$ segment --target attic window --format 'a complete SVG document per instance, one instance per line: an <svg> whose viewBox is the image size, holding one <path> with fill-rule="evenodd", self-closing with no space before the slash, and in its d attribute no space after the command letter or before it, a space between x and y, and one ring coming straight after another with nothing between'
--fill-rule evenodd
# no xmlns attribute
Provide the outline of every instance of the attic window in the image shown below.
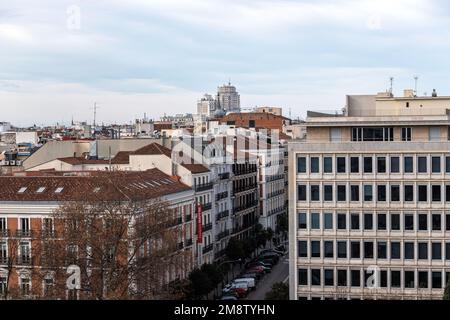
<svg viewBox="0 0 450 320"><path fill-rule="evenodd" d="M47 188L43 187L39 187L36 192L39 193L41 193Z"/></svg>
<svg viewBox="0 0 450 320"><path fill-rule="evenodd" d="M24 193L27 189L27 187L21 187L18 192L19 193Z"/></svg>
<svg viewBox="0 0 450 320"><path fill-rule="evenodd" d="M62 187L58 187L57 189L56 187L55 193L61 193L62 192L64 188Z"/></svg>
<svg viewBox="0 0 450 320"><path fill-rule="evenodd" d="M93 192L96 193L98 193L100 191L100 187L95 187L97 188L94 188Z"/></svg>

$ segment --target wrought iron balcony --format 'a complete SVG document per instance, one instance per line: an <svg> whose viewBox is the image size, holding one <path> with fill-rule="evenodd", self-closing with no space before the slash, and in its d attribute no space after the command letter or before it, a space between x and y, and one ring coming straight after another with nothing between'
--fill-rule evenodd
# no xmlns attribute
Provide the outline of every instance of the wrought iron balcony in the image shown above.
<svg viewBox="0 0 450 320"><path fill-rule="evenodd" d="M182 240L181 243L180 241L177 245L177 248L180 250L184 248L184 244Z"/></svg>
<svg viewBox="0 0 450 320"><path fill-rule="evenodd" d="M185 241L186 243L185 247L186 246L187 247L192 245L193 243L193 239L191 238L192 239L188 239Z"/></svg>
<svg viewBox="0 0 450 320"><path fill-rule="evenodd" d="M187 215L186 216L186 222L188 222L192 220L192 216L193 215L189 214Z"/></svg>
<svg viewBox="0 0 450 320"><path fill-rule="evenodd" d="M25 255L21 255L16 258L16 264L19 265L25 266L29 266L33 265L33 258L31 256Z"/></svg>
<svg viewBox="0 0 450 320"><path fill-rule="evenodd" d="M9 233L9 229L0 229L0 237L9 237L10 231Z"/></svg>
<svg viewBox="0 0 450 320"><path fill-rule="evenodd" d="M208 182L210 183L199 184L194 186L194 190L197 192L204 191L212 189L213 185L212 182Z"/></svg>
<svg viewBox="0 0 450 320"><path fill-rule="evenodd" d="M210 210L212 207L212 203L210 202L202 205L202 209L203 211Z"/></svg>
<svg viewBox="0 0 450 320"><path fill-rule="evenodd" d="M229 216L229 210L225 210L221 212L216 215L216 220L220 220Z"/></svg>
<svg viewBox="0 0 450 320"><path fill-rule="evenodd" d="M0 256L0 265L5 265L9 264L10 259L8 258L10 257L6 257Z"/></svg>
<svg viewBox="0 0 450 320"><path fill-rule="evenodd" d="M212 223L209 223L202 226L202 231L204 232L208 231L212 229Z"/></svg>
<svg viewBox="0 0 450 320"><path fill-rule="evenodd" d="M216 241L220 241L221 239L225 238L230 235L230 231L229 230L225 230L223 231L218 234L217 233L216 240Z"/></svg>
<svg viewBox="0 0 450 320"><path fill-rule="evenodd" d="M202 250L203 254L207 253L211 251L212 251L213 247L213 244L210 244L204 247L203 248Z"/></svg>
<svg viewBox="0 0 450 320"><path fill-rule="evenodd" d="M19 237L32 237L32 230L16 230L16 236Z"/></svg>
<svg viewBox="0 0 450 320"><path fill-rule="evenodd" d="M220 180L224 180L229 179L230 175L229 172L224 172L226 173L219 173L218 176Z"/></svg>
<svg viewBox="0 0 450 320"><path fill-rule="evenodd" d="M216 196L216 201L218 201L228 197L228 191L223 191L225 192L218 193Z"/></svg>

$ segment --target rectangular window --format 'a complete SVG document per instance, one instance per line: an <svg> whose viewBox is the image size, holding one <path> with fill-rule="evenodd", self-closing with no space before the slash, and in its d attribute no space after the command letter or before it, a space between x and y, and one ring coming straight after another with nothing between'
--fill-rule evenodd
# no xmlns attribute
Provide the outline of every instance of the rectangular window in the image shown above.
<svg viewBox="0 0 450 320"><path fill-rule="evenodd" d="M441 139L441 128L439 127L430 127L429 130L429 141L440 141Z"/></svg>
<svg viewBox="0 0 450 320"><path fill-rule="evenodd" d="M300 285L307 286L308 284L308 270L306 269L299 269L298 272L298 284Z"/></svg>
<svg viewBox="0 0 450 320"><path fill-rule="evenodd" d="M387 259L387 243L384 241L378 241L377 244L377 258L380 259Z"/></svg>
<svg viewBox="0 0 450 320"><path fill-rule="evenodd" d="M450 260L450 243L448 242L446 243L445 244L445 258L446 260Z"/></svg>
<svg viewBox="0 0 450 320"><path fill-rule="evenodd" d="M316 229L320 229L320 213L311 213L311 229L318 230Z"/></svg>
<svg viewBox="0 0 450 320"><path fill-rule="evenodd" d="M301 229L307 229L307 218L306 213L302 212L303 213L298 213L298 228Z"/></svg>
<svg viewBox="0 0 450 320"><path fill-rule="evenodd" d="M404 271L404 287L407 288L415 288L415 280L414 271Z"/></svg>
<svg viewBox="0 0 450 320"><path fill-rule="evenodd" d="M391 242L391 259L400 259L400 242Z"/></svg>
<svg viewBox="0 0 450 320"><path fill-rule="evenodd" d="M373 214L371 213L365 213L364 216L364 229L367 230L372 230L373 228Z"/></svg>
<svg viewBox="0 0 450 320"><path fill-rule="evenodd" d="M337 285L343 287L347 287L348 284L347 279L347 270L337 270L337 277L338 275L337 283L338 281Z"/></svg>
<svg viewBox="0 0 450 320"><path fill-rule="evenodd" d="M350 158L351 168L351 173L359 173L359 157L352 157Z"/></svg>
<svg viewBox="0 0 450 320"><path fill-rule="evenodd" d="M364 168L364 173L372 173L373 171L373 161L372 157L365 157L363 158Z"/></svg>
<svg viewBox="0 0 450 320"><path fill-rule="evenodd" d="M386 173L386 157L377 157L377 172L380 173Z"/></svg>
<svg viewBox="0 0 450 320"><path fill-rule="evenodd" d="M450 173L450 156L446 156L445 159L445 167L446 173Z"/></svg>
<svg viewBox="0 0 450 320"><path fill-rule="evenodd" d="M427 185L419 185L418 188L418 201L421 202L427 202L427 195L428 191L427 189Z"/></svg>
<svg viewBox="0 0 450 320"><path fill-rule="evenodd" d="M324 201L333 201L333 185L324 185Z"/></svg>
<svg viewBox="0 0 450 320"><path fill-rule="evenodd" d="M307 257L307 241L298 241L298 257Z"/></svg>
<svg viewBox="0 0 450 320"><path fill-rule="evenodd" d="M428 271L418 271L418 287L421 288L428 288Z"/></svg>
<svg viewBox="0 0 450 320"><path fill-rule="evenodd" d="M392 202L396 202L400 201L400 186L398 185L391 185L391 193L390 191L391 200Z"/></svg>
<svg viewBox="0 0 450 320"><path fill-rule="evenodd" d="M351 286L354 287L360 287L361 285L361 274L360 270L351 270Z"/></svg>
<svg viewBox="0 0 450 320"><path fill-rule="evenodd" d="M380 230L386 230L386 214L382 213L378 213L380 214L377 214L377 229Z"/></svg>
<svg viewBox="0 0 450 320"><path fill-rule="evenodd" d="M339 213L337 216L338 229L340 230L344 230L347 229L346 224L346 214L344 213Z"/></svg>
<svg viewBox="0 0 450 320"><path fill-rule="evenodd" d="M414 230L414 215L412 214L405 214L404 217L404 230L405 230L409 231Z"/></svg>
<svg viewBox="0 0 450 320"><path fill-rule="evenodd" d="M325 283L323 284L326 286L334 286L334 270L332 269L325 269L324 272Z"/></svg>
<svg viewBox="0 0 450 320"><path fill-rule="evenodd" d="M324 229L329 230L333 229L333 214L331 213L324 213Z"/></svg>
<svg viewBox="0 0 450 320"><path fill-rule="evenodd" d="M298 157L297 160L297 172L300 173L306 173L306 157Z"/></svg>
<svg viewBox="0 0 450 320"><path fill-rule="evenodd" d="M316 258L320 258L320 241L311 241L311 257Z"/></svg>
<svg viewBox="0 0 450 320"><path fill-rule="evenodd" d="M428 243L424 242L419 242L418 245L418 259L421 260L428 260Z"/></svg>
<svg viewBox="0 0 450 320"><path fill-rule="evenodd" d="M391 157L390 160L390 172L393 173L398 173L400 172L399 157Z"/></svg>
<svg viewBox="0 0 450 320"><path fill-rule="evenodd" d="M441 289L442 287L442 275L441 271L433 271L432 274L432 288Z"/></svg>
<svg viewBox="0 0 450 320"><path fill-rule="evenodd" d="M410 127L403 127L405 128L401 128L401 137L402 141L411 141L411 131L412 131Z"/></svg>
<svg viewBox="0 0 450 320"><path fill-rule="evenodd" d="M427 224L428 226L428 215L426 214L420 214L418 215L419 223L419 231L427 231L428 229Z"/></svg>
<svg viewBox="0 0 450 320"><path fill-rule="evenodd" d="M333 142L340 142L341 140L341 129L339 128L330 128L330 141Z"/></svg>
<svg viewBox="0 0 450 320"><path fill-rule="evenodd" d="M404 185L404 200L405 202L409 202L413 201L414 197L414 186L412 185Z"/></svg>
<svg viewBox="0 0 450 320"><path fill-rule="evenodd" d="M432 259L435 260L440 260L442 259L441 244L442 243L433 242L432 245Z"/></svg>
<svg viewBox="0 0 450 320"><path fill-rule="evenodd" d="M359 230L360 228L359 218L359 214L351 214L351 229L354 230Z"/></svg>
<svg viewBox="0 0 450 320"><path fill-rule="evenodd" d="M313 173L319 173L319 158L317 157L311 157L310 160L310 172Z"/></svg>
<svg viewBox="0 0 450 320"><path fill-rule="evenodd" d="M333 241L324 241L324 254L325 258L333 258L334 256L334 248Z"/></svg>
<svg viewBox="0 0 450 320"><path fill-rule="evenodd" d="M432 200L434 202L441 202L441 185L433 185L431 186Z"/></svg>
<svg viewBox="0 0 450 320"><path fill-rule="evenodd" d="M441 157L439 156L433 156L432 158L431 156L432 173L440 173L441 171Z"/></svg>
<svg viewBox="0 0 450 320"><path fill-rule="evenodd" d="M391 230L396 231L400 230L400 214L396 213L391 213Z"/></svg>
<svg viewBox="0 0 450 320"><path fill-rule="evenodd" d="M432 230L435 231L440 231L442 227L441 218L441 214L432 214Z"/></svg>
<svg viewBox="0 0 450 320"><path fill-rule="evenodd" d="M446 231L450 231L450 214L446 214L445 217L446 215Z"/></svg>
<svg viewBox="0 0 450 320"><path fill-rule="evenodd" d="M360 201L359 198L359 185L351 185L351 201L358 201L356 202Z"/></svg>
<svg viewBox="0 0 450 320"><path fill-rule="evenodd" d="M321 270L319 269L311 269L311 285L314 286L320 286L321 284Z"/></svg>
<svg viewBox="0 0 450 320"><path fill-rule="evenodd" d="M364 258L371 259L375 258L374 257L373 242L371 241L365 241L364 244Z"/></svg>
<svg viewBox="0 0 450 320"><path fill-rule="evenodd" d="M398 288L400 288L401 284L401 275L400 271L396 271L392 270L391 273L391 287Z"/></svg>
<svg viewBox="0 0 450 320"><path fill-rule="evenodd" d="M360 242L358 241L351 241L351 248L350 246L351 252L351 258L356 259L354 258L358 258L358 260L361 256L361 252L360 254L361 249L360 246Z"/></svg>
<svg viewBox="0 0 450 320"><path fill-rule="evenodd" d="M427 173L427 157L419 156L418 159L418 172L421 173Z"/></svg>
<svg viewBox="0 0 450 320"><path fill-rule="evenodd" d="M380 287L385 288L387 287L387 282L388 284L387 277L388 279L387 275L387 271L385 270L381 270L380 273Z"/></svg>
<svg viewBox="0 0 450 320"><path fill-rule="evenodd" d="M372 185L364 185L364 201L373 201L373 190Z"/></svg>
<svg viewBox="0 0 450 320"><path fill-rule="evenodd" d="M298 201L306 201L307 197L306 195L307 195L306 189L307 189L306 185L298 185Z"/></svg>
<svg viewBox="0 0 450 320"><path fill-rule="evenodd" d="M337 201L341 201L345 202L346 200L346 185L338 185L337 188Z"/></svg>
<svg viewBox="0 0 450 320"><path fill-rule="evenodd" d="M311 201L320 201L320 189L319 185L311 185L310 188L310 196Z"/></svg>
<svg viewBox="0 0 450 320"><path fill-rule="evenodd" d="M346 158L344 157L338 157L336 158L337 164L337 173L345 173L346 171Z"/></svg>
<svg viewBox="0 0 450 320"><path fill-rule="evenodd" d="M404 245L404 259L410 260L414 260L414 242L405 242Z"/></svg>
<svg viewBox="0 0 450 320"><path fill-rule="evenodd" d="M445 186L446 190L446 197L445 201L448 202L450 202L450 185L447 185Z"/></svg>
<svg viewBox="0 0 450 320"><path fill-rule="evenodd" d="M412 173L413 171L413 157L409 156L405 156L404 159L404 172L407 173Z"/></svg>
<svg viewBox="0 0 450 320"><path fill-rule="evenodd" d="M347 242L345 241L339 241L337 242L338 258L347 258Z"/></svg>
<svg viewBox="0 0 450 320"><path fill-rule="evenodd" d="M386 201L386 185L378 185L377 188L377 200L378 202L382 202Z"/></svg>
<svg viewBox="0 0 450 320"><path fill-rule="evenodd" d="M324 173L332 173L333 168L332 165L332 157L324 157L323 160L323 164L324 168L323 169Z"/></svg>

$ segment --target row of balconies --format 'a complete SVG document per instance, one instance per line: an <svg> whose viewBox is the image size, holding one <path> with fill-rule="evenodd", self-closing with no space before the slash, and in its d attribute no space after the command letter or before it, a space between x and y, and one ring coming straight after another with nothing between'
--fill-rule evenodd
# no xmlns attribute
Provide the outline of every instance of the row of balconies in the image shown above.
<svg viewBox="0 0 450 320"><path fill-rule="evenodd" d="M274 209L270 210L268 213L269 217L270 216L275 214L284 213L286 209L286 206L284 206Z"/></svg>
<svg viewBox="0 0 450 320"><path fill-rule="evenodd" d="M30 266L34 265L34 260L31 256L27 255L21 255L13 259L15 261L11 261L12 259L9 257L3 257L5 256L0 257L0 265L8 265L12 262L14 263L12 264L23 266Z"/></svg>
<svg viewBox="0 0 450 320"><path fill-rule="evenodd" d="M266 176L265 180L266 182L270 182L278 180L283 180L285 179L285 175L283 174L279 174L277 175L270 175Z"/></svg>
<svg viewBox="0 0 450 320"><path fill-rule="evenodd" d="M225 230L216 235L216 241L220 241L220 240L229 236L230 235L230 231L229 230Z"/></svg>
<svg viewBox="0 0 450 320"><path fill-rule="evenodd" d="M229 216L229 210L228 209L221 212L216 215L216 221L218 221Z"/></svg>
<svg viewBox="0 0 450 320"><path fill-rule="evenodd" d="M39 233L34 230L16 230L12 233L9 229L1 229L0 232L0 238L16 237L17 238L31 238L35 237L39 235L43 237L46 237L51 238L56 236L56 234L55 230L47 230L45 229L40 231L40 233Z"/></svg>
<svg viewBox="0 0 450 320"><path fill-rule="evenodd" d="M209 190L213 188L213 183L211 182L207 182L209 183L199 184L194 185L194 190L197 192Z"/></svg>
<svg viewBox="0 0 450 320"><path fill-rule="evenodd" d="M219 173L218 176L220 180L225 180L229 179L230 175L230 173L228 172L224 172L226 173Z"/></svg>
<svg viewBox="0 0 450 320"><path fill-rule="evenodd" d="M212 243L204 247L203 247L202 251L204 255L205 254L213 250L213 245Z"/></svg>
<svg viewBox="0 0 450 320"><path fill-rule="evenodd" d="M258 205L258 201L257 200L253 200L255 201L252 201L240 206L237 206L233 207L233 213L235 214L241 211L243 211L249 209Z"/></svg>
<svg viewBox="0 0 450 320"><path fill-rule="evenodd" d="M233 195L234 195L241 192L248 191L254 189L255 189L259 186L256 184L248 184L250 185L246 185L239 187L237 187L233 189Z"/></svg>
<svg viewBox="0 0 450 320"><path fill-rule="evenodd" d="M238 169L233 172L235 176L237 176L249 174L255 173L257 172L257 168L256 165L253 167L252 167L244 169Z"/></svg>
<svg viewBox="0 0 450 320"><path fill-rule="evenodd" d="M202 226L202 231L205 232L212 230L212 223L209 223Z"/></svg>
<svg viewBox="0 0 450 320"><path fill-rule="evenodd" d="M278 190L268 193L267 198L271 198L285 193L285 189L280 189L282 190Z"/></svg>
<svg viewBox="0 0 450 320"><path fill-rule="evenodd" d="M228 191L223 191L225 192L218 193L216 196L216 201L219 201L228 197Z"/></svg>

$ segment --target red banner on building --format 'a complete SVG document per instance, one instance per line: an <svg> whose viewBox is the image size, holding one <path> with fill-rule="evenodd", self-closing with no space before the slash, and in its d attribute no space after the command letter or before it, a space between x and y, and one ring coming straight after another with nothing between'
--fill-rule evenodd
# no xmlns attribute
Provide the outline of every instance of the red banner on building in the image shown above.
<svg viewBox="0 0 450 320"><path fill-rule="evenodd" d="M197 243L202 243L202 204L197 204L197 239Z"/></svg>

